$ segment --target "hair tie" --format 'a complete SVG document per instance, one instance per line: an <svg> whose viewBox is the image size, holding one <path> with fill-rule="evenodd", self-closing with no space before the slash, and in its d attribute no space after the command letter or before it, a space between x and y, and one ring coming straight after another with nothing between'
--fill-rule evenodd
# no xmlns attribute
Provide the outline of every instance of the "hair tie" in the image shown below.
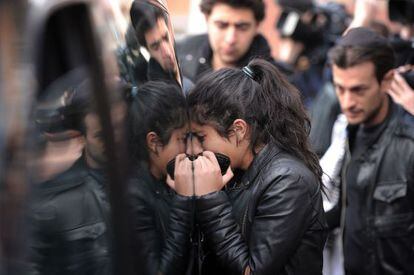
<svg viewBox="0 0 414 275"><path fill-rule="evenodd" d="M255 74L252 69L248 66L246 66L242 68L242 70L247 76L253 80L255 80Z"/></svg>
<svg viewBox="0 0 414 275"><path fill-rule="evenodd" d="M138 93L138 87L137 86L133 86L131 89L131 93L130 94L132 98L135 98Z"/></svg>

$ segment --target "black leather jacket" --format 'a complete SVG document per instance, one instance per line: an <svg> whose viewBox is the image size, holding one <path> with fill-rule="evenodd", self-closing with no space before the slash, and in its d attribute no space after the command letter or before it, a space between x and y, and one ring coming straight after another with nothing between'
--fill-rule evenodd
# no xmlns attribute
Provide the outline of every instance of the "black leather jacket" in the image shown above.
<svg viewBox="0 0 414 275"><path fill-rule="evenodd" d="M186 77L194 83L200 78L200 76L212 70L211 63L212 53L207 34L201 34L188 37L176 43L176 51L183 77ZM271 50L266 40L262 35L258 34L254 39L248 51L238 62L237 67L242 67L247 65L250 60L256 57L265 59L271 62L277 66L277 68L287 75L291 75L292 73L291 69L285 64L275 61L271 55Z"/></svg>
<svg viewBox="0 0 414 275"><path fill-rule="evenodd" d="M109 205L105 191L103 174L99 171L88 169L82 157L69 169L51 180L37 185L33 191L29 224L30 274L54 275L75 274L94 274L99 275L112 273L108 219L109 215Z"/></svg>
<svg viewBox="0 0 414 275"><path fill-rule="evenodd" d="M322 203L320 184L316 178L302 162L274 146L267 145L255 158L249 169L245 173L239 183L235 182L222 191L212 193L198 198L196 217L203 233L206 251L205 259L203 265L203 274L242 274L248 266L253 274L322 274L322 252L326 238L326 225Z"/></svg>
<svg viewBox="0 0 414 275"><path fill-rule="evenodd" d="M143 165L129 181L127 198L129 207L129 217L132 241L132 250L134 261L136 274L150 275L154 274L191 274L190 257L190 235L193 216L191 199L177 195L163 182L156 180Z"/></svg>
<svg viewBox="0 0 414 275"><path fill-rule="evenodd" d="M391 116L386 128L376 142L370 146L358 160L361 167L357 176L356 186L367 186L369 195L363 199L364 212L369 214L362 221L365 227L361 235L366 246L361 252L366 264L355 270L350 271L356 274L368 274L372 275L389 274L414 274L414 138L414 126L405 120L405 112L395 104L391 104ZM345 163L342 180L342 215L345 215L346 196L344 192L346 184L345 178L347 166Z"/></svg>

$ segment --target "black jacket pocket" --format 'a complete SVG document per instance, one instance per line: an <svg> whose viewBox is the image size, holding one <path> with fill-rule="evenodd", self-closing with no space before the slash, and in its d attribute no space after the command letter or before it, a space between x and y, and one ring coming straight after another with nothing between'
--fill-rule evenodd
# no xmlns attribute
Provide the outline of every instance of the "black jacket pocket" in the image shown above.
<svg viewBox="0 0 414 275"><path fill-rule="evenodd" d="M392 183L385 185L383 185L379 184L375 189L373 197L377 200L388 203L390 203L394 201L399 198L404 197L407 195L407 183L405 182L400 182L396 183Z"/></svg>

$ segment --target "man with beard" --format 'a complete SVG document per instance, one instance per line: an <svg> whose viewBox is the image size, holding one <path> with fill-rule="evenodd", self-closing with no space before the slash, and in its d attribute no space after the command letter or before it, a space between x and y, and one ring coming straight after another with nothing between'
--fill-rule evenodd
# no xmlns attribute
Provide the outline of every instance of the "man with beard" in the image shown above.
<svg viewBox="0 0 414 275"><path fill-rule="evenodd" d="M393 78L395 59L393 51L386 38L366 28L356 28L351 30L337 42L336 46L330 50L329 57L333 74L333 81L342 111L346 117L348 124L348 139L341 179L342 190L338 206L328 213L328 222L332 228L340 225L343 232L344 265L346 274L413 274L414 241L413 237L414 229L414 130L404 121L404 110L393 102L386 92L390 89Z"/></svg>

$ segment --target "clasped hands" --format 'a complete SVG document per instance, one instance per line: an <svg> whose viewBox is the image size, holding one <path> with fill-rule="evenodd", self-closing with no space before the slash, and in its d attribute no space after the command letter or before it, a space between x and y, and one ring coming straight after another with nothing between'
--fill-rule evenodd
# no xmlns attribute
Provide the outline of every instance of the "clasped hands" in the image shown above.
<svg viewBox="0 0 414 275"><path fill-rule="evenodd" d="M167 179L167 184L179 194L183 196L202 196L220 190L230 181L233 176L231 168L229 167L224 175L221 174L221 169L214 153L210 151L204 151L194 160L190 160L186 154L181 154L177 155L175 162L174 181L168 174Z"/></svg>

